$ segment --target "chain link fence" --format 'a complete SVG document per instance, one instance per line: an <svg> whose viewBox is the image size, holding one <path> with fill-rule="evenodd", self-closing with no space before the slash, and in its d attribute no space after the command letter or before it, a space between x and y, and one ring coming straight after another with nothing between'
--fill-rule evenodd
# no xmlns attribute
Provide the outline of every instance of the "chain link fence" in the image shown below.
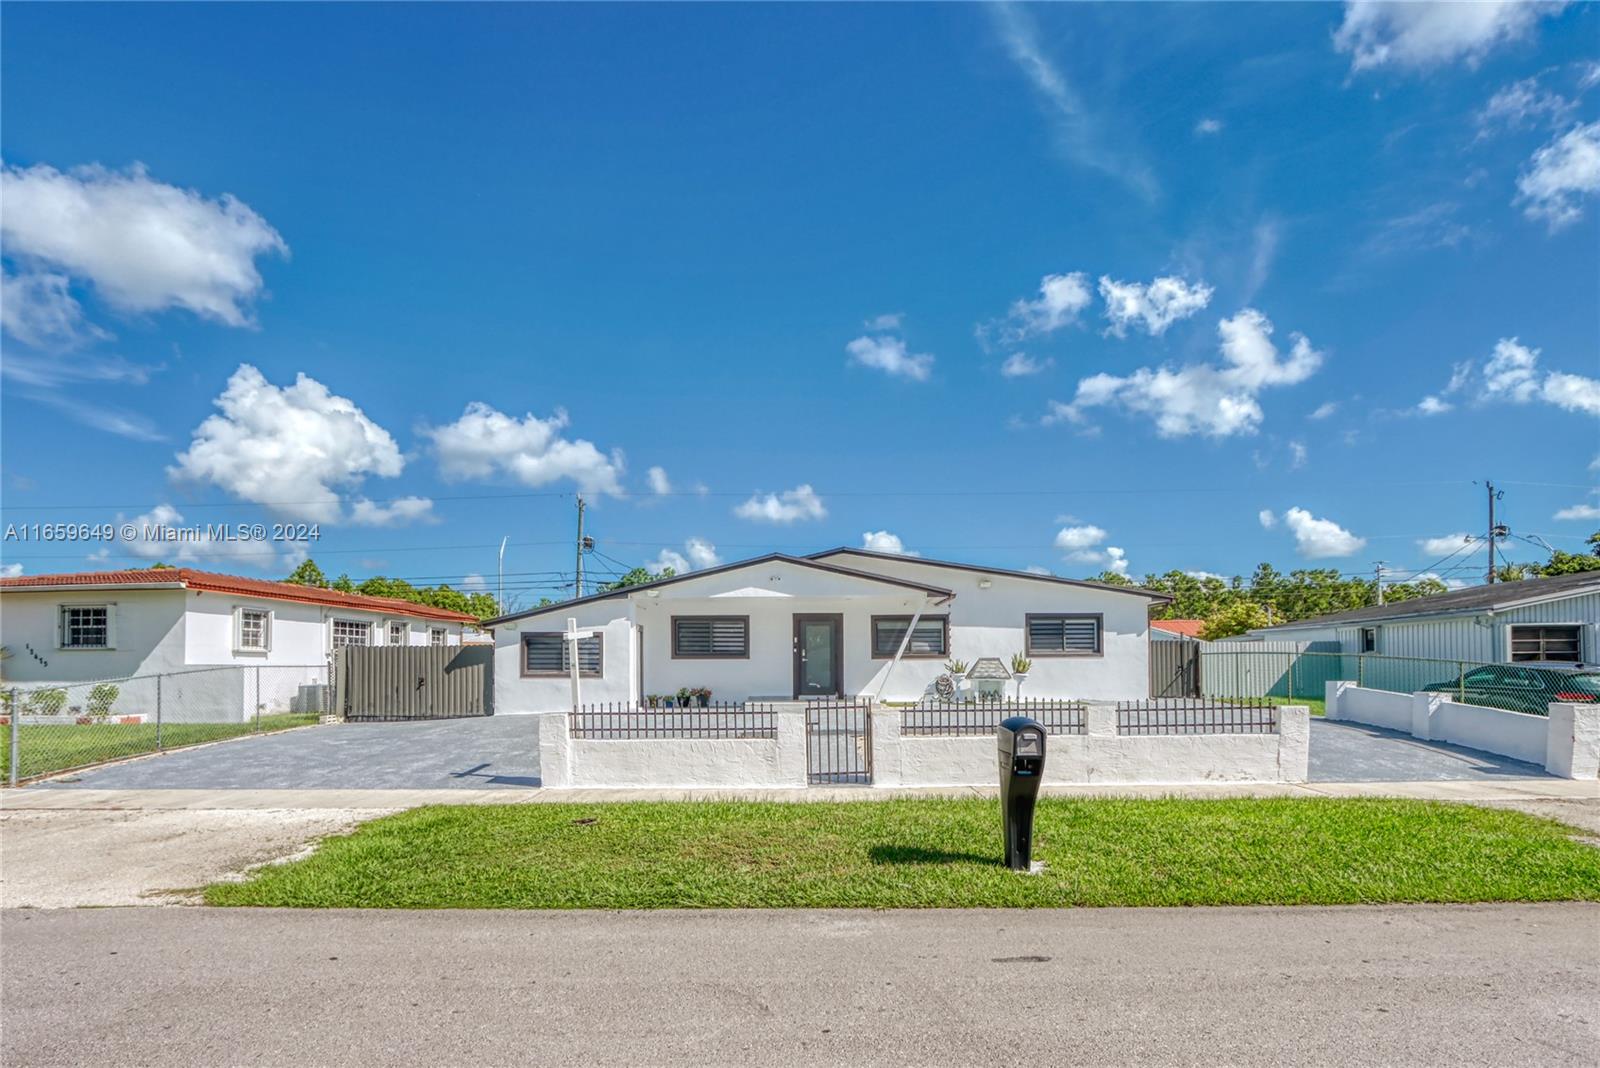
<svg viewBox="0 0 1600 1068"><path fill-rule="evenodd" d="M0 748L0 778L8 784L124 758L246 735L318 723L333 708L328 665L304 666L229 666L78 683L0 683L0 715L5 743Z"/></svg>
<svg viewBox="0 0 1600 1068"><path fill-rule="evenodd" d="M1200 696L1224 698L1280 698L1286 701L1322 702L1328 681L1349 681L1363 687L1402 693L1437 692L1463 703L1544 715L1550 702L1600 702L1600 670L1531 663L1495 664L1463 660L1330 652L1252 651L1247 646L1234 650L1208 648L1200 653Z"/></svg>

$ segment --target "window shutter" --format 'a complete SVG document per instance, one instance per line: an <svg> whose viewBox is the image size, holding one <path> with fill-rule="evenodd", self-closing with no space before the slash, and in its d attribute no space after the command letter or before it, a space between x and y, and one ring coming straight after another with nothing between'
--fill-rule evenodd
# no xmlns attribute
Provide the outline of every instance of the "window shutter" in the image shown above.
<svg viewBox="0 0 1600 1068"><path fill-rule="evenodd" d="M682 617L674 620L673 656L682 657L721 658L742 658L749 655L748 622L745 618L719 617Z"/></svg>
<svg viewBox="0 0 1600 1068"><path fill-rule="evenodd" d="M1094 654L1100 651L1100 621L1093 617L1051 616L1035 616L1028 620L1028 646L1031 651L1049 654Z"/></svg>

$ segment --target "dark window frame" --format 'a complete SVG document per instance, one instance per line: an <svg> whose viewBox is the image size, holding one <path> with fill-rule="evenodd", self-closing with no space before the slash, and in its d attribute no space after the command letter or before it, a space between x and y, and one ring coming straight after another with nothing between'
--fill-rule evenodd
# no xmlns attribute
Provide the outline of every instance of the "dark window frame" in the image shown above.
<svg viewBox="0 0 1600 1068"><path fill-rule="evenodd" d="M76 650L114 650L112 631L112 605L108 603L65 603L58 605L59 648L65 651ZM75 626L71 621L73 612L98 612L103 615L100 623L83 622L76 625L76 630L80 633L98 630L102 636L99 642L72 641Z"/></svg>
<svg viewBox="0 0 1600 1068"><path fill-rule="evenodd" d="M1583 663L1583 626L1579 624L1511 624L1509 628L1507 654L1510 663ZM1546 655L1552 637L1548 632L1570 632L1570 637L1557 638L1563 645L1571 643L1573 651L1572 659L1552 659ZM1519 655L1517 649L1518 631L1534 631L1537 636L1531 640L1536 641L1539 646L1533 656ZM1523 638L1524 643L1531 639Z"/></svg>
<svg viewBox="0 0 1600 1068"><path fill-rule="evenodd" d="M566 633L562 631L539 631L535 632L523 632L520 641L520 657L519 664L520 678L570 678L570 668L552 671L529 671L528 666L528 646L531 638L555 636L562 641L562 660L567 661L566 647ZM579 678L599 678L604 676L605 643L603 634L597 634L589 638L579 639L580 642L592 640L598 643L597 667L592 671L583 667L581 654L579 660Z"/></svg>
<svg viewBox="0 0 1600 1068"><path fill-rule="evenodd" d="M918 621L919 626L931 621L941 623L943 651L935 653L914 652L908 647L901 659L926 659L939 660L949 657L950 641L950 623L948 614L927 613L922 615ZM904 622L909 626L912 616L908 614L874 615L870 617L869 628L869 646L872 659L885 660L894 658L895 650L880 651L877 645L878 626L880 622Z"/></svg>
<svg viewBox="0 0 1600 1068"><path fill-rule="evenodd" d="M1376 627L1361 627L1358 631L1359 653L1377 653L1377 639L1378 631Z"/></svg>
<svg viewBox="0 0 1600 1068"><path fill-rule="evenodd" d="M670 658L690 660L749 660L751 656L751 640L750 619L749 615L737 615L725 614L707 615L692 614L670 616ZM743 652L739 654L727 654L714 652L702 653L683 653L679 651L679 621L703 621L710 625L720 622L735 622L743 625Z"/></svg>
<svg viewBox="0 0 1600 1068"><path fill-rule="evenodd" d="M1031 658L1097 658L1105 656L1104 613L1092 613L1049 612L1049 613L1025 613L1024 634L1025 655ZM1093 651L1069 650L1039 650L1032 645L1032 626L1035 619L1092 620L1095 625L1095 647Z"/></svg>

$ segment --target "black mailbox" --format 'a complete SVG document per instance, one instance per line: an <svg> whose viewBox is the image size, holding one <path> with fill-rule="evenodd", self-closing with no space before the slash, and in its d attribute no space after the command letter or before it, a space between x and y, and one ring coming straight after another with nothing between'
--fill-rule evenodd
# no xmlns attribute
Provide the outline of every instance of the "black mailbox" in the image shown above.
<svg viewBox="0 0 1600 1068"><path fill-rule="evenodd" d="M1030 872L1035 802L1044 770L1046 738L1044 729L1032 718L1016 715L1001 722L997 732L1001 799L1005 841L1005 861L1010 869Z"/></svg>

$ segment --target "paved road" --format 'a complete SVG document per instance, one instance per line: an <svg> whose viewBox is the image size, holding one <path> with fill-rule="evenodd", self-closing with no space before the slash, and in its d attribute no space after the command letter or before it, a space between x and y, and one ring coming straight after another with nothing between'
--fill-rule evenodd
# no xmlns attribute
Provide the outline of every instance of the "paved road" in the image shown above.
<svg viewBox="0 0 1600 1068"><path fill-rule="evenodd" d="M539 786L537 719L525 716L502 716L437 722L346 724L257 736L81 772L43 785L52 788L71 786L104 789L497 789ZM1543 768L1474 750L1414 740L1407 735L1354 724L1312 719L1310 744L1311 780L1316 782L1419 781L1475 781L1544 776ZM833 740L843 749L851 747L853 738L842 735Z"/></svg>
<svg viewBox="0 0 1600 1068"><path fill-rule="evenodd" d="M348 912L158 909L5 912L1 1058L6 1065L388 1065L631 1064L651 1065L1260 1064L1592 1065L1600 1033L1599 908L1589 905L1051 911L527 913L509 912Z"/></svg>

